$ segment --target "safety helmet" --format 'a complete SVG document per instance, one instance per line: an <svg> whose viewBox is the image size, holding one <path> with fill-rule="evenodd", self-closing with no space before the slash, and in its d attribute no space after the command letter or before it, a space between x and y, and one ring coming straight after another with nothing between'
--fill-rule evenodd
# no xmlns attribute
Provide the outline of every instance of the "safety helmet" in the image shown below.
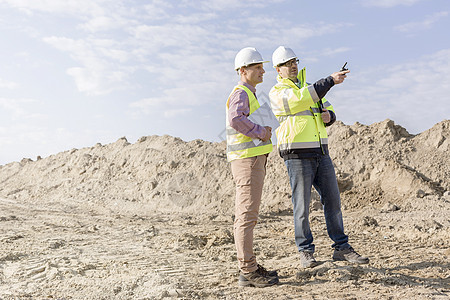
<svg viewBox="0 0 450 300"><path fill-rule="evenodd" d="M283 46L279 46L273 53L272 57L273 67L276 67L283 63L284 63L292 59L297 57L291 48L288 48Z"/></svg>
<svg viewBox="0 0 450 300"><path fill-rule="evenodd" d="M250 66L248 65L259 63L266 63L270 61L264 61L261 55L255 48L251 47L247 47L242 49L237 53L237 54L235 58L235 70L237 70L243 67Z"/></svg>

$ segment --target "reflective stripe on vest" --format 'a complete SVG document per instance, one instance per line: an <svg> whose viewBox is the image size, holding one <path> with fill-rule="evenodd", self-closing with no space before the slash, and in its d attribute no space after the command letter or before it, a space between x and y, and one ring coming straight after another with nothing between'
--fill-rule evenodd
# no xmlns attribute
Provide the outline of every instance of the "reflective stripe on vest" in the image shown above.
<svg viewBox="0 0 450 300"><path fill-rule="evenodd" d="M263 142L257 146L255 144L253 141L236 144L227 146L227 151L229 152L242 150L254 148L264 146L270 144L271 146L271 141L269 140L270 141ZM263 154L265 154L264 152ZM243 158L242 156L241 158Z"/></svg>
<svg viewBox="0 0 450 300"><path fill-rule="evenodd" d="M298 149L318 148L320 148L320 143L317 141L313 141L315 142L298 142L287 144L283 144L279 145L279 150ZM321 144L328 144L328 138L321 138Z"/></svg>
<svg viewBox="0 0 450 300"><path fill-rule="evenodd" d="M271 140L266 141L256 145L251 138L237 131L231 127L228 119L228 115L229 97L227 101L226 110L226 123L227 145L227 155L228 161L261 155L271 152L273 148ZM233 90L230 96L238 89L242 89L247 93L249 100L250 115L261 106L259 104L254 94L246 87L242 85L237 85Z"/></svg>

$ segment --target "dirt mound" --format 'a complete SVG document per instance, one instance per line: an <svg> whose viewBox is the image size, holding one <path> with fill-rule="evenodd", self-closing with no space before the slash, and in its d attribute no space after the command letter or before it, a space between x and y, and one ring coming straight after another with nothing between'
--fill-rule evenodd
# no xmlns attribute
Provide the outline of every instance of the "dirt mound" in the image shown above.
<svg viewBox="0 0 450 300"><path fill-rule="evenodd" d="M110 208L117 206L131 208L135 202L145 203L152 210L170 210L177 208L193 212L199 209L203 211L224 206L223 202L230 202L233 191L233 182L229 180L231 175L227 165L224 150L224 144L207 142L199 140L188 142L169 136L150 136L139 139L135 144L128 143L125 137L105 146L98 144L93 147L67 151L36 161L24 160L3 166L0 170L0 195L13 199L33 199L37 201L43 197L57 201L59 199L76 199L88 205L92 202Z"/></svg>
<svg viewBox="0 0 450 300"><path fill-rule="evenodd" d="M124 137L109 145L98 144L92 147L67 151L34 161L27 159L0 167L0 196L11 199L32 199L37 202L44 197L53 201L75 199L84 205L101 204L107 209L133 210L133 203L145 204L148 209L155 211L181 211L189 213L232 214L234 203L234 185L225 152L225 142L215 143L199 140L186 142L172 136L147 136L130 145ZM350 126L338 122L329 129L331 155L335 164L344 207L348 208L375 205L381 207L388 201L400 205L408 199L430 195L438 197L450 189L449 177L450 173L449 160L450 121L444 121L418 135L412 135L390 120L368 126L357 123ZM269 157L262 209L268 212L278 212L290 209L290 189L284 163L275 150Z"/></svg>
<svg viewBox="0 0 450 300"><path fill-rule="evenodd" d="M447 150L450 136L450 121L447 120L437 124L432 128L418 135L411 135L403 127L394 124L392 120L385 121L367 126L357 123L351 126L338 122L330 128L331 155L336 165L336 171L339 178L340 188L348 206L364 206L370 203L378 203L383 204L387 201L402 203L410 197L421 197L428 195L442 196L444 192L450 190L450 167L447 162L450 156Z"/></svg>

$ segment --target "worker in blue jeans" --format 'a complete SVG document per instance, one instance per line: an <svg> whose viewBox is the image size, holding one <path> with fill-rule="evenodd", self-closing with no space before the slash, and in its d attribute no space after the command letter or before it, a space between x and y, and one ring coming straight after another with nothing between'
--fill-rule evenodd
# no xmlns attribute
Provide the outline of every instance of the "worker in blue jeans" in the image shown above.
<svg viewBox="0 0 450 300"><path fill-rule="evenodd" d="M326 127L332 125L336 119L333 107L323 96L336 84L342 83L346 77L348 70L337 72L312 84L305 83L305 69L298 71L298 59L292 49L281 46L273 54L272 58L273 64L278 73L277 84L271 89L270 94L271 107L280 124L276 131L279 152L286 165L291 184L296 244L298 248L302 267L313 267L317 265L314 255L315 248L309 222L309 209L311 198L311 190L313 186L319 194L323 205L328 235L332 239L334 251L333 260L343 260L359 264L369 263L369 259L358 254L348 243L348 237L344 232L340 196L334 168L328 150L328 139Z"/></svg>

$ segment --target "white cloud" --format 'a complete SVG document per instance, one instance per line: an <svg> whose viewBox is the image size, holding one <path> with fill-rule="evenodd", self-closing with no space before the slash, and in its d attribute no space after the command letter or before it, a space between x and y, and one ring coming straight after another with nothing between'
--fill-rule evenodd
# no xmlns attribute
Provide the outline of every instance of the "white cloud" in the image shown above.
<svg viewBox="0 0 450 300"><path fill-rule="evenodd" d="M148 3L144 5L142 10L145 12L146 19L154 21L159 21L170 18L170 12L174 10L173 4L169 3L168 1L160 0L155 0L151 2L153 3Z"/></svg>
<svg viewBox="0 0 450 300"><path fill-rule="evenodd" d="M113 40L103 39L95 39L75 40L63 37L48 37L43 40L49 44L62 51L69 53L73 59L82 65L82 67L72 67L67 70L67 74L73 77L79 91L94 95L100 95L109 93L118 90L122 90L129 87L128 79L133 70L125 64L130 58L129 54L125 50L121 49L122 45Z"/></svg>
<svg viewBox="0 0 450 300"><path fill-rule="evenodd" d="M347 47L340 47L338 48L328 48L322 51L322 54L319 56L333 56L337 54L342 53L349 52L351 49Z"/></svg>
<svg viewBox="0 0 450 300"><path fill-rule="evenodd" d="M102 5L104 5L107 0L99 0L95 1L83 0L67 0L63 1L57 0L35 0L31 1L27 0L1 0L0 2L6 3L12 7L22 10L29 14L33 14L35 12L58 13L58 14L85 15L97 15L103 13Z"/></svg>
<svg viewBox="0 0 450 300"><path fill-rule="evenodd" d="M105 16L95 16L87 22L83 24L79 25L79 27L87 31L94 32L104 31L109 30L120 27L123 25L115 19Z"/></svg>
<svg viewBox="0 0 450 300"><path fill-rule="evenodd" d="M163 104L164 104L163 98L146 98L141 100L133 102L130 105L130 107L139 109L143 109L151 107L157 107Z"/></svg>
<svg viewBox="0 0 450 300"><path fill-rule="evenodd" d="M45 115L36 113L30 112L30 107L35 104L40 103L34 99L18 98L20 99L12 98L0 98L0 106L5 114L1 121L15 121L19 120L23 121L31 119L40 119L45 118Z"/></svg>
<svg viewBox="0 0 450 300"><path fill-rule="evenodd" d="M319 62L322 58L327 57L332 57L342 53L345 53L350 51L353 49L346 47L339 47L337 48L327 48L319 50L317 49L304 49L295 50L296 53L299 57L301 64L308 63Z"/></svg>
<svg viewBox="0 0 450 300"><path fill-rule="evenodd" d="M19 84L15 82L5 80L1 78L0 79L0 88L7 89L15 89L19 87Z"/></svg>
<svg viewBox="0 0 450 300"><path fill-rule="evenodd" d="M192 111L192 109L180 108L182 109L171 109L164 112L164 116L167 118L171 118L179 116L184 115Z"/></svg>
<svg viewBox="0 0 450 300"><path fill-rule="evenodd" d="M371 6L376 7L389 8L401 5L410 6L411 6L419 2L423 1L425 0L360 0L361 4L364 6Z"/></svg>
<svg viewBox="0 0 450 300"><path fill-rule="evenodd" d="M395 27L394 30L402 32L415 33L419 31L427 30L432 28L434 24L441 20L443 18L447 17L449 13L448 11L444 11L444 12L435 13L435 14L427 16L426 17L423 21L406 23Z"/></svg>
<svg viewBox="0 0 450 300"><path fill-rule="evenodd" d="M192 6L203 10L226 11L234 11L238 9L263 8L271 5L275 3L277 4L282 3L287 1L285 0L267 0L263 1L259 0L249 0L245 1L237 0L229 0L225 1L221 0L212 0L190 1L185 0L184 3L188 6Z"/></svg>
<svg viewBox="0 0 450 300"><path fill-rule="evenodd" d="M172 21L177 24L198 24L207 21L212 21L219 16L218 15L217 13L207 12L205 13L195 13L187 15L178 15L174 17Z"/></svg>

